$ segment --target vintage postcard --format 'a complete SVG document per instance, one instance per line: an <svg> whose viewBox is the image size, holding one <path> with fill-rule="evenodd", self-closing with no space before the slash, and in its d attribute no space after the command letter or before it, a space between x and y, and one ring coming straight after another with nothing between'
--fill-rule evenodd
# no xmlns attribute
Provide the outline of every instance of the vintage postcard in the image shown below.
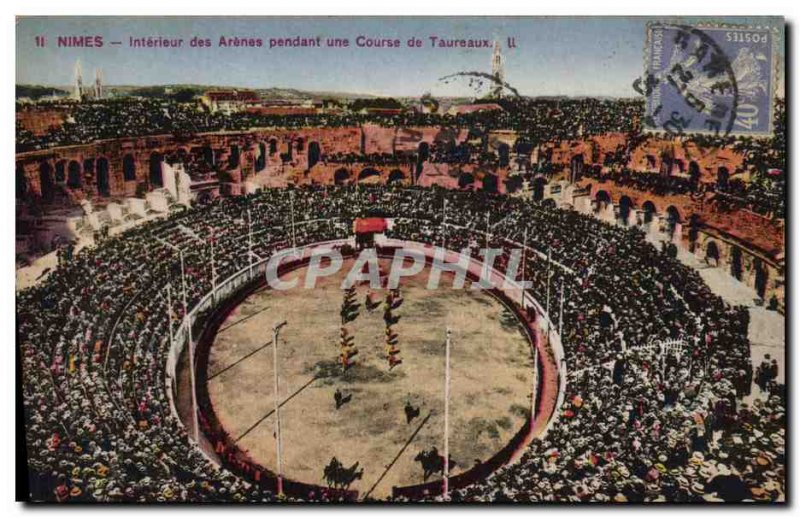
<svg viewBox="0 0 800 517"><path fill-rule="evenodd" d="M16 21L16 282L18 499L41 503L786 503L786 32L782 17L20 17Z"/></svg>

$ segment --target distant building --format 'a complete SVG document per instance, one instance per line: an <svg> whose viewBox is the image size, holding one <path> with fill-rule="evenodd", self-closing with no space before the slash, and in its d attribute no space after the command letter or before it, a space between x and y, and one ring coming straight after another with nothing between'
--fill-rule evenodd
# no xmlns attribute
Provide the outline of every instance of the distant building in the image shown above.
<svg viewBox="0 0 800 517"><path fill-rule="evenodd" d="M104 95L102 83L102 73L100 69L95 69L95 74L94 97L96 99L103 99Z"/></svg>
<svg viewBox="0 0 800 517"><path fill-rule="evenodd" d="M208 107L211 112L222 112L226 114L242 111L249 107L261 104L261 98L257 92L248 90L221 90L207 91L200 97L201 103Z"/></svg>
<svg viewBox="0 0 800 517"><path fill-rule="evenodd" d="M456 105L450 107L447 112L450 115L460 115L488 111L504 110L501 106L495 103L485 103L483 104L478 104Z"/></svg>
<svg viewBox="0 0 800 517"><path fill-rule="evenodd" d="M72 96L73 100L79 101L83 100L83 95L82 70L80 60L77 60L75 65L74 72L74 79L75 81Z"/></svg>
<svg viewBox="0 0 800 517"><path fill-rule="evenodd" d="M491 64L492 64L492 75L496 82L492 90L491 95L494 98L503 96L504 70L503 62L504 62L501 52L500 42L495 41L494 46Z"/></svg>
<svg viewBox="0 0 800 517"><path fill-rule="evenodd" d="M359 112L361 114L373 115L377 115L392 116L401 114L404 110L400 108L393 108L371 107L362 108Z"/></svg>

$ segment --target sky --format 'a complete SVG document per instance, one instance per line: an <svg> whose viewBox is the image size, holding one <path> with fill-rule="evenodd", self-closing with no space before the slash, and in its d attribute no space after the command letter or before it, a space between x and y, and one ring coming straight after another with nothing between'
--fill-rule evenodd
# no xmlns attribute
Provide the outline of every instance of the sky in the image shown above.
<svg viewBox="0 0 800 517"><path fill-rule="evenodd" d="M81 59L84 83L93 81L95 68L101 68L105 84L118 85L203 84L263 88L273 87L400 96L418 96L428 91L435 96L459 96L472 94L466 80L446 84L438 79L449 74L467 71L491 72L492 49L433 48L428 37L500 40L505 63L505 81L524 95L545 95L635 97L632 82L642 74L646 24L655 18L634 17L288 17L25 17L18 19L16 39L16 84L68 85L73 83L75 61ZM298 37L349 38L351 48L268 48L270 38ZM103 48L56 48L57 36L102 35L104 42ZM129 38L149 37L184 38L183 48L129 48ZM783 67L783 19L719 17L712 22L780 26L779 55ZM221 48L217 44L221 36L261 38L267 46L260 48ZM357 48L354 42L359 35L371 38L399 38L401 48ZM212 48L189 48L192 37L211 38ZM409 48L405 43L414 36L422 40L422 48ZM45 48L36 47L35 35L47 36ZM689 24L710 19L692 17L678 20ZM515 38L516 48L507 48L508 37ZM121 46L110 45L109 41L123 41ZM678 21L659 17L658 21Z"/></svg>

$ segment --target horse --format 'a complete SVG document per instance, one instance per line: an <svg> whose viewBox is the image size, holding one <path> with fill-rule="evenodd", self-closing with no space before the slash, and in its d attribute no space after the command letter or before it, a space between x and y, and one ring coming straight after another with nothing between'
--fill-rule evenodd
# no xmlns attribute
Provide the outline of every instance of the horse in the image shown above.
<svg viewBox="0 0 800 517"><path fill-rule="evenodd" d="M324 469L324 478L329 488L347 489L354 481L363 478L364 468L358 469L360 462L357 462L350 467L346 469L335 456L328 465Z"/></svg>
<svg viewBox="0 0 800 517"><path fill-rule="evenodd" d="M421 463L423 469L424 481L427 481L430 476L435 473L444 473L444 456L440 455L437 448L433 447L431 451L422 451L415 456L414 460ZM450 469L454 468L457 465L450 455L448 467Z"/></svg>

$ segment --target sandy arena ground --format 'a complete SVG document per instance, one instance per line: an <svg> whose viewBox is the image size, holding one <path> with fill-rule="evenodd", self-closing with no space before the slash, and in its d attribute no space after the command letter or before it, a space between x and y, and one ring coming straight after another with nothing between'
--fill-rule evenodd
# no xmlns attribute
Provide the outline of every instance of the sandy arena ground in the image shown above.
<svg viewBox="0 0 800 517"><path fill-rule="evenodd" d="M221 328L210 350L208 392L221 424L255 460L274 472L276 465L273 410L273 372L272 325L285 319L289 324L281 330L279 342L280 387L284 472L288 478L323 485L323 468L335 455L346 467L360 461L364 477L351 485L363 495L388 496L392 487L423 482L422 467L414 458L419 451L435 446L443 450L444 327L452 328L451 368L450 445L456 474L468 468L477 460L485 460L501 449L522 426L529 411L533 378L530 346L517 319L494 298L480 291L444 289L426 290L427 270L401 284L403 304L393 313L401 318L393 327L398 334L401 364L390 371L384 355L384 323L382 306L369 313L364 304L368 286L357 287L358 317L347 326L357 348L356 363L345 374L337 363L342 290L338 287L352 263L347 260L341 273L318 281L317 289L259 290L232 312ZM407 425L404 409L407 400L420 408L420 416ZM337 387L353 400L336 410L333 396ZM305 268L284 276L304 278ZM374 291L373 300L383 299L387 291Z"/></svg>

